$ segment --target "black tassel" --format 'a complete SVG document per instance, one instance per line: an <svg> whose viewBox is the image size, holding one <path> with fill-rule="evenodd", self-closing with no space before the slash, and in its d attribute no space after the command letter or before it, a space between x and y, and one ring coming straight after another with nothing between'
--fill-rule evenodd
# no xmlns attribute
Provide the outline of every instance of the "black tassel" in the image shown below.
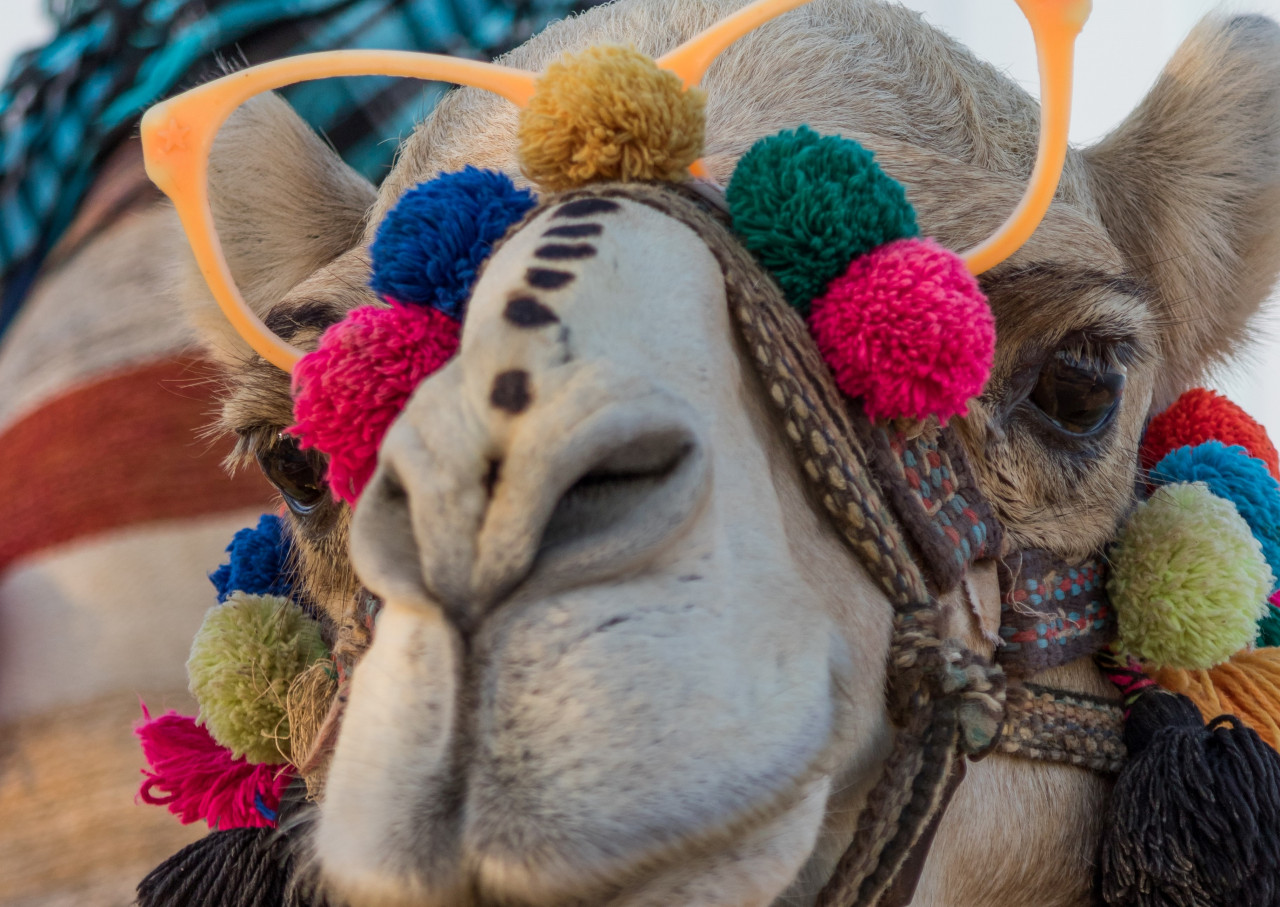
<svg viewBox="0 0 1280 907"><path fill-rule="evenodd" d="M1115 784L1101 847L1101 893L1106 905L1123 907L1280 907L1280 755L1234 716L1222 715L1205 725L1196 706L1187 697L1153 689L1137 698L1126 722L1125 739L1131 758Z"/></svg>
<svg viewBox="0 0 1280 907"><path fill-rule="evenodd" d="M292 860L286 844L272 828L239 828L222 831L214 831L183 849L156 868L139 885L137 891L137 907L284 907L289 886Z"/></svg>

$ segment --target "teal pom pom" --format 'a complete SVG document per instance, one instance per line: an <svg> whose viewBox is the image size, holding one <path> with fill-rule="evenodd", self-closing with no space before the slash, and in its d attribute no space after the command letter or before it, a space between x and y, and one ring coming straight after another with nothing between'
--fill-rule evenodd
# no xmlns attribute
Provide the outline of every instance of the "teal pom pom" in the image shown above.
<svg viewBox="0 0 1280 907"><path fill-rule="evenodd" d="M254 763L278 763L291 761L289 725L285 705L290 684L297 675L328 654L320 633L320 624L290 600L281 597L233 592L226 603L210 610L196 636L187 665L191 691L199 706L199 718L217 742Z"/></svg>
<svg viewBox="0 0 1280 907"><path fill-rule="evenodd" d="M1273 647L1280 646L1280 608L1269 604L1264 615L1257 625L1257 633L1254 644L1259 647Z"/></svg>
<svg viewBox="0 0 1280 907"><path fill-rule="evenodd" d="M1118 615L1117 651L1135 656L1149 666L1204 670L1224 661L1253 642L1258 620L1263 617L1272 576L1257 540L1232 503L1212 494L1204 484L1177 483L1160 487L1129 519L1112 554L1108 590Z"/></svg>
<svg viewBox="0 0 1280 907"><path fill-rule="evenodd" d="M1177 448L1162 458L1152 471L1151 478L1154 483L1189 482L1202 482L1216 495L1231 501L1244 519L1261 545L1263 554L1274 573L1280 573L1280 484L1271 475L1265 461L1252 457L1243 446L1228 446L1215 439L1196 445Z"/></svg>
<svg viewBox="0 0 1280 907"><path fill-rule="evenodd" d="M825 292L827 284L846 270L853 259L889 241L919 235L914 211L901 185L879 169L873 154L851 139L821 135L804 126L759 140L738 163L726 193L734 229L747 248L771 272L791 304L807 315L811 301Z"/></svg>

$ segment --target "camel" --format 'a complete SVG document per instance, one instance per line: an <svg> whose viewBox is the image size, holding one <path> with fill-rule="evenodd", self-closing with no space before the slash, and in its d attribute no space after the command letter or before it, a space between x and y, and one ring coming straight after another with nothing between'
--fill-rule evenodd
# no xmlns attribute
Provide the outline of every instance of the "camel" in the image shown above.
<svg viewBox="0 0 1280 907"><path fill-rule="evenodd" d="M338 903L361 905L810 905L844 850L892 739L883 692L892 607L815 501L728 309L724 272L696 229L635 198L618 197L596 242L598 252L553 299L557 331L521 332L502 315L557 207L553 198L496 250L473 291L458 356L419 387L383 442L376 474L353 511L329 500L289 515L309 592L336 629L370 592L383 603L373 642L358 665L323 793L307 819L306 846L315 880ZM991 382L956 425L982 490L1005 528L1007 548L1038 547L1072 560L1102 549L1134 502L1137 445L1146 419L1237 348L1280 269L1280 27L1261 16L1211 17L1195 28L1137 110L1097 146L1071 150L1053 207L1033 237L1010 261L982 277L1000 333ZM1034 155L1038 107L1018 86L904 9L872 0L820 0L763 27L729 49L708 74L707 169L722 185L756 139L799 124L856 138L906 187L926 233L957 249L985 237L1017 200ZM478 90L450 94L402 147L394 171L378 190L356 178L275 98L254 100L224 127L211 158L211 195L226 254L246 299L280 336L305 349L355 305L378 303L368 284L368 245L380 220L410 186L469 164L517 176L514 107ZM911 903L919 905L1089 905L1108 779L1072 766L1031 763L997 753L972 764L939 826ZM220 425L238 437L238 457L272 466L295 457L288 377L253 354L225 324L193 274L186 299L228 377ZM736 8L734 0L625 0L552 27L506 57L508 64L537 71L565 52L622 40L655 57ZM1039 376L1062 360L1125 376L1104 420L1070 428L1045 417ZM1033 678L1084 694L1112 695L1092 660L1082 658ZM523 407L493 405L494 377L519 371L531 392ZM964 593L956 593L952 614L968 625Z"/></svg>

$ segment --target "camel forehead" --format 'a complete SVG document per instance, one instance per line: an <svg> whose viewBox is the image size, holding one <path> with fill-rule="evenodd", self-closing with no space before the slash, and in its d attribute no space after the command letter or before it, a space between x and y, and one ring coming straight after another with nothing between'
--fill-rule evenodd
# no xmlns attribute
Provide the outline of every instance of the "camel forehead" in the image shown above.
<svg viewBox="0 0 1280 907"><path fill-rule="evenodd" d="M651 207L629 199L588 196L554 204L508 237L493 255L476 286L468 308L465 324L486 327L485 322L500 312L505 326L517 328L516 334L555 335L577 351L609 356L619 353L614 343L592 350L596 334L607 333L613 325L629 321L629 331L638 345L647 345L651 358L678 361L693 352L685 341L701 328L727 335L722 275L712 253L691 228ZM463 352L487 340L483 331L464 332Z"/></svg>
<svg viewBox="0 0 1280 907"><path fill-rule="evenodd" d="M1025 178L1038 143L1038 105L1016 84L907 9L873 0L818 0L744 37L721 56L702 82L708 97L706 159L713 174L726 179L735 161L757 138L804 123L821 132L843 134L860 140L892 162L913 148L973 168L970 174L995 173ZM470 164L518 174L515 146L518 112L513 105L484 91L466 88L448 94L403 146L395 169L384 183L376 220L405 190L423 179ZM740 6L736 0L711 0L697 4L609 4L550 27L502 59L510 65L538 72L563 55L602 43L628 43L656 57Z"/></svg>

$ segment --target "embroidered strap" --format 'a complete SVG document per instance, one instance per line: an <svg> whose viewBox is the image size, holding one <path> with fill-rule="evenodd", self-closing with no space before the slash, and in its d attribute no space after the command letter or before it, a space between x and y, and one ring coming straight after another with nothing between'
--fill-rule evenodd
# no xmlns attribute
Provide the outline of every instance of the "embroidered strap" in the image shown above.
<svg viewBox="0 0 1280 907"><path fill-rule="evenodd" d="M869 423L858 406L853 406L857 430L870 441L877 478L897 517L913 543L931 592L941 595L954 589L972 563L1000 553L1004 532L983 495L979 491L968 460L954 432L942 430L932 416L924 425L913 428L907 423Z"/></svg>
<svg viewBox="0 0 1280 907"><path fill-rule="evenodd" d="M1121 703L1087 695L1072 693L1035 684L1014 684L1007 691L1003 733L995 749L1005 754L1038 760L1069 764L1101 773L1117 774L1127 758L1123 737L1124 708Z"/></svg>
<svg viewBox="0 0 1280 907"><path fill-rule="evenodd" d="M1002 596L1000 639L994 660L1012 677L1029 677L1046 669L1097 653L1114 638L1116 628L1105 591L1104 565L1099 557L1072 566L1044 551L1029 549L1017 553L999 563L998 570Z"/></svg>
<svg viewBox="0 0 1280 907"><path fill-rule="evenodd" d="M932 701L925 692L913 696L910 722L898 730L885 771L871 792L857 822L854 837L816 901L814 907L845 907L853 905L884 907L910 903L934 831L964 773L964 759L957 744L958 730L952 704Z"/></svg>

